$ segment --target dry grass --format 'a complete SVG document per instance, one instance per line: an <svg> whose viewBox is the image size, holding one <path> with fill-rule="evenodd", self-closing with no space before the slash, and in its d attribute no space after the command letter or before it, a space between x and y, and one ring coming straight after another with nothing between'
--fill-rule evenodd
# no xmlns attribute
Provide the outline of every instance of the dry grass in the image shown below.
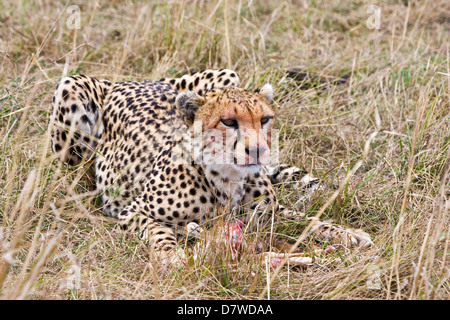
<svg viewBox="0 0 450 320"><path fill-rule="evenodd" d="M69 29L66 23L70 15L65 9L65 1L5 1L0 4L0 242L0 297L8 299L176 299L426 299L446 299L450 297L449 239L450 99L449 1L380 1L381 22L379 31L366 26L368 1L244 1L240 0L147 2L77 1L81 11L81 29ZM244 87L254 87L269 81L275 86L283 160L314 172L340 189L324 191L304 203L297 191L282 189L279 193L284 205L371 232L376 246L362 251L341 250L305 269L268 270L252 257L244 255L237 263L225 250L217 250L181 269L162 270L152 263L151 254L144 244L121 236L111 228L115 223L103 217L86 168L69 170L53 160L49 151L47 123L54 88L66 65L68 74L82 73L115 80L157 79L211 67L229 67L239 72ZM349 75L348 82L338 85L325 85L315 78L298 82L286 76L286 69L300 67L317 77ZM300 234L289 221L275 226L275 230L295 241ZM67 286L74 270L80 270L80 284L72 289ZM307 242L302 248L311 256L318 244ZM367 145L367 157L363 157L364 146L373 132L377 135Z"/></svg>

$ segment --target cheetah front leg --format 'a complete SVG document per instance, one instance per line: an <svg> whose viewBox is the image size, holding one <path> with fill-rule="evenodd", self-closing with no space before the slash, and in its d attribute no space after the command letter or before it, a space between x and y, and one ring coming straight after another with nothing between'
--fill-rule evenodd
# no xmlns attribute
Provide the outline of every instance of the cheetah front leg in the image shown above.
<svg viewBox="0 0 450 320"><path fill-rule="evenodd" d="M279 204L276 195L276 193L268 177L265 175L258 172L247 177L244 188L245 192L243 197L241 200L241 210L244 214L244 218L243 220L246 224L251 223L252 227L262 227L272 221L272 217L279 209Z"/></svg>
<svg viewBox="0 0 450 320"><path fill-rule="evenodd" d="M258 210L261 205L266 211L267 207L277 208L277 216L280 216L299 221L311 222L312 225L308 235L320 241L329 241L335 244L342 244L348 246L368 246L373 244L369 235L361 230L356 230L333 224L321 221L315 218L307 218L303 213L299 213L295 211L289 210L278 204L272 185L266 181L270 178L269 177L258 173L249 177L246 185L243 203L250 204L250 209L247 214L251 215L253 210Z"/></svg>
<svg viewBox="0 0 450 320"><path fill-rule="evenodd" d="M297 167L286 164L282 164L278 166L267 166L264 168L264 172L270 180L270 181L274 186L282 184L286 186L291 186L296 189L301 189L310 192L326 187L323 181L309 173Z"/></svg>
<svg viewBox="0 0 450 320"><path fill-rule="evenodd" d="M344 227L345 226L336 225L321 221L316 218L307 218L311 221L312 225L309 235L313 236L316 239L322 241L327 241L333 244L341 244L348 247L367 247L373 245L373 243L369 234L361 230L356 230Z"/></svg>
<svg viewBox="0 0 450 320"><path fill-rule="evenodd" d="M168 265L179 263L182 261L182 257L178 255L176 250L177 246L177 240L174 231L169 227L165 226L154 219L148 203L145 203L141 197L138 197L123 209L117 217L119 220L118 225L121 230L134 234L138 234L139 238L148 244L151 249L154 249L163 264Z"/></svg>
<svg viewBox="0 0 450 320"><path fill-rule="evenodd" d="M365 247L373 245L373 243L369 234L357 228L357 230L334 224L322 221L314 217L306 217L305 214L290 210L280 206L280 216L297 221L303 221L311 223L311 227L307 235L319 241L326 241L335 244L340 244L351 247L359 247L357 246Z"/></svg>

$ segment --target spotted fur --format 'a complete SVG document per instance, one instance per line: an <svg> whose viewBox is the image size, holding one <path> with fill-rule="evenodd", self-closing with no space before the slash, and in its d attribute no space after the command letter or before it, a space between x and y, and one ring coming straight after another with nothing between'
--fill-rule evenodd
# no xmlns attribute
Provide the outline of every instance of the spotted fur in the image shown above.
<svg viewBox="0 0 450 320"><path fill-rule="evenodd" d="M273 93L269 84L253 92L239 88L239 78L234 71L223 69L205 71L175 79L162 79L158 81L134 81L113 83L85 76L74 76L63 78L58 85L53 100L53 110L50 122L53 150L63 162L75 165L92 157L95 161L97 188L102 192L103 210L107 215L117 218L121 228L137 234L156 248L167 251L175 248L177 229L184 229L190 221L201 225L212 220L218 213L225 212L236 216L257 227L265 223L272 215L280 210L273 185L292 179L308 188L316 181L312 178L304 179L305 175L297 168L283 166L271 173L262 170L259 165L207 165L191 160L182 162L175 150L181 148L186 153L189 147L177 138L176 132L187 133L192 129L194 120L201 120L206 131L208 127L224 130L223 117L239 119L239 128L234 128L237 132L246 128L264 128L269 133L272 127L275 113L270 105ZM249 145L248 140L240 138L234 144L243 143L247 157L261 157L268 145ZM320 221L312 231L320 236L333 230L344 232L346 236L329 237L347 239L347 229L341 227L337 229ZM352 233L353 244L370 243L370 238L364 233Z"/></svg>

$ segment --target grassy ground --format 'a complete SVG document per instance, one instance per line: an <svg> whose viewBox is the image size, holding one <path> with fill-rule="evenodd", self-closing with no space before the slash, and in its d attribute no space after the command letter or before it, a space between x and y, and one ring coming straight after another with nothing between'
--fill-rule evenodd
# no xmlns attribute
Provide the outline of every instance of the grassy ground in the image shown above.
<svg viewBox="0 0 450 320"><path fill-rule="evenodd" d="M448 299L450 295L449 233L450 53L450 4L447 0L425 1L262 1L233 0L211 1L100 1L74 1L81 13L80 29L68 28L75 22L62 1L7 1L0 2L0 297L36 299L258 299ZM85 167L69 170L51 158L47 125L54 88L63 73L91 75L112 80L158 79L165 76L175 76L205 68L233 68L239 73L244 87L254 88L268 81L275 86L282 160L314 172L339 189L317 193L306 203L297 191L285 189L279 191L280 198L286 206L370 232L376 246L366 250L339 250L305 268L274 270L266 267L249 255L235 262L225 250L212 251L206 258L180 269L163 270L151 263L146 245L123 237L112 229L114 222L103 217ZM283 222L274 229L295 241L299 235L292 223ZM293 67L311 76L295 80L285 72ZM311 257L320 245L309 241L301 248ZM372 29L378 12L367 10L372 3L380 7L379 29ZM323 78L348 76L343 84L328 84Z"/></svg>

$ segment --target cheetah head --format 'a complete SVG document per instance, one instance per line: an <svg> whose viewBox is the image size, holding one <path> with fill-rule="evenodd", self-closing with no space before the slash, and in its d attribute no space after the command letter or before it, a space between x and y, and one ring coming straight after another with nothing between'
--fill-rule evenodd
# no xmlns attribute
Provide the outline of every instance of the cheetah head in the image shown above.
<svg viewBox="0 0 450 320"><path fill-rule="evenodd" d="M177 96L176 105L183 119L193 130L195 139L201 136L202 160L205 165L216 167L216 170L223 170L230 167L244 175L257 172L262 166L266 164L270 156L270 144L275 117L275 113L271 105L273 94L273 88L269 83L260 88L254 91L249 91L236 87L213 90L202 96L190 91L181 93Z"/></svg>

